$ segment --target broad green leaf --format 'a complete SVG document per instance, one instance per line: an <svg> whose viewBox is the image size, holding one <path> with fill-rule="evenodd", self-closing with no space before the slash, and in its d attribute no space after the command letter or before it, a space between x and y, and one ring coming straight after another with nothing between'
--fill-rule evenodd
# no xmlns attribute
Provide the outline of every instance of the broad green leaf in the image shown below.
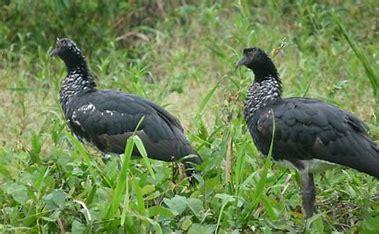
<svg viewBox="0 0 379 234"><path fill-rule="evenodd" d="M176 214L174 215L179 215L183 213L186 208L187 204L186 203L186 198L178 195L176 195L171 199L164 198L164 202L169 208L170 209Z"/></svg>
<svg viewBox="0 0 379 234"><path fill-rule="evenodd" d="M56 189L47 195L43 197L43 199L48 209L56 209L61 207L64 205L66 197L66 195L62 190Z"/></svg>
<svg viewBox="0 0 379 234"><path fill-rule="evenodd" d="M223 202L222 200L222 205L221 209L219 213L218 219L216 227L216 233L218 229L220 224L222 215L224 210L226 206L229 202L233 202L235 199L233 197L229 196L225 196L226 195L228 194L221 194L224 195L222 198ZM217 195L219 195L218 193Z"/></svg>
<svg viewBox="0 0 379 234"><path fill-rule="evenodd" d="M323 217L319 214L314 216L310 219L306 221L310 223L310 228L309 230L311 234L325 233L324 232L324 226L322 218ZM309 226L308 227L309 229Z"/></svg>
<svg viewBox="0 0 379 234"><path fill-rule="evenodd" d="M188 229L188 234L209 234L214 233L214 232L216 229L216 225L201 224L195 223L190 227L189 231Z"/></svg>
<svg viewBox="0 0 379 234"><path fill-rule="evenodd" d="M172 210L161 206L154 206L149 208L148 207L148 211L149 217L161 216L163 217L170 218L174 217L174 214Z"/></svg>
<svg viewBox="0 0 379 234"><path fill-rule="evenodd" d="M71 225L71 233L82 233L84 232L86 228L85 225L76 220L74 220Z"/></svg>
<svg viewBox="0 0 379 234"><path fill-rule="evenodd" d="M364 221L362 226L364 234L365 233L377 233L379 230L379 214L378 216L370 217L366 218Z"/></svg>
<svg viewBox="0 0 379 234"><path fill-rule="evenodd" d="M17 202L21 204L24 204L28 199L27 187L23 185L16 183L12 183L7 185L6 186L6 193L7 193L12 196L13 199Z"/></svg>
<svg viewBox="0 0 379 234"><path fill-rule="evenodd" d="M147 195L153 193L155 190L155 186L150 184L146 185L142 188L142 193L143 195Z"/></svg>
<svg viewBox="0 0 379 234"><path fill-rule="evenodd" d="M197 217L197 218L201 220L203 216L204 210L203 206L203 202L199 199L193 198L187 198L186 201L188 206L191 210Z"/></svg>
<svg viewBox="0 0 379 234"><path fill-rule="evenodd" d="M191 226L193 224L191 218L193 217L191 216L186 216L184 220L185 221L182 221L181 225L181 229L185 231L187 231Z"/></svg>

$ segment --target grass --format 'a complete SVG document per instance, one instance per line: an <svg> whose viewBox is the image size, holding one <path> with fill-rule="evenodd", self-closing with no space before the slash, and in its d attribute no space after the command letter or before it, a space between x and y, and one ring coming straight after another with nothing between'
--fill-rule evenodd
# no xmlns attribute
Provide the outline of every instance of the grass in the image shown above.
<svg viewBox="0 0 379 234"><path fill-rule="evenodd" d="M153 1L143 4L139 1L112 3L105 1L3 1L0 5L0 55L0 127L0 232L18 233L53 232L108 232L112 231L134 233L181 231L191 233L209 233L298 232L317 233L334 231L376 233L379 229L379 204L373 197L379 185L375 179L352 170L337 168L316 177L317 189L317 214L306 224L301 213L299 179L295 172L271 163L261 156L255 147L245 125L242 113L244 97L253 75L245 69L234 71L234 64L240 58L242 49L249 46L257 46L277 54L274 59L283 80L284 96L304 96L317 98L340 106L364 120L370 128L370 134L375 140L379 139L377 91L378 87L378 37L375 11L379 6L377 1L369 0L364 3L349 1L254 1L203 1ZM115 157L105 164L101 159L101 154L89 146L84 146L70 134L65 124L58 100L60 83L65 74L62 62L49 59L48 53L57 36L68 36L77 41L86 55L100 87L116 89L146 97L162 105L180 119L192 144L205 160L200 168L203 173L198 186L192 189L180 175L172 179L174 165L152 160L129 160L132 146L141 148L138 138L128 144L124 158Z"/></svg>

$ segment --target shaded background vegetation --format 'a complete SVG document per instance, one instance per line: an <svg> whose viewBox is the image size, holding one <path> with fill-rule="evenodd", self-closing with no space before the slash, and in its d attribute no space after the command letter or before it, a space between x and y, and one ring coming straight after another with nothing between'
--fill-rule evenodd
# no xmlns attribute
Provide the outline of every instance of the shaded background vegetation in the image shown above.
<svg viewBox="0 0 379 234"><path fill-rule="evenodd" d="M379 129L377 122L378 64L378 1L243 1L78 1L56 0L29 1L9 0L0 2L0 160L0 230L23 232L55 231L91 232L116 230L134 232L161 232L178 231L204 233L294 231L320 232L341 231L362 231L376 233L379 229L379 203L373 198L378 186L374 179L351 170L335 169L318 176L317 214L309 223L305 223L300 211L300 199L297 173L265 161L256 150L246 129L242 115L242 103L253 74L245 70L233 72L235 62L240 58L242 49L249 46L258 46L274 55L284 86L284 96L304 96L315 97L349 110L366 122L374 139L378 139ZM187 182L180 177L172 180L173 165L151 160L155 174L148 173L147 165L136 159L126 166L129 176L121 178L116 157L106 164L102 162L100 153L88 147L84 147L68 133L59 104L58 91L65 72L62 62L48 58L48 52L54 44L57 37L69 37L75 40L84 52L101 88L111 88L144 96L164 106L181 120L192 143L204 158L203 175L197 188L189 188ZM128 181L127 191L116 190L122 181ZM110 214L112 203L117 208Z"/></svg>

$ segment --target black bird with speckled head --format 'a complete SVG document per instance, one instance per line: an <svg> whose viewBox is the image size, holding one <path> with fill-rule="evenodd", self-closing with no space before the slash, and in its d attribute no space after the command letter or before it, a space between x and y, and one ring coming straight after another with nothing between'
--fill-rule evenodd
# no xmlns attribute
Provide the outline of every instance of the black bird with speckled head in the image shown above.
<svg viewBox="0 0 379 234"><path fill-rule="evenodd" d="M258 48L248 48L243 51L243 58L237 63L237 67L245 66L253 71L255 78L253 83L250 87L245 102L244 116L251 135L256 146L264 155L268 155L272 139L273 128L274 134L272 156L274 160L281 161L297 169L302 177L302 202L306 218L312 217L314 210L315 190L313 174L330 166L337 164L352 168L370 175L379 180L379 147L369 137L364 123L351 114L335 106L311 98L281 98L281 82L276 68L274 64L264 51Z"/></svg>
<svg viewBox="0 0 379 234"><path fill-rule="evenodd" d="M202 163L202 159L198 154L191 146L185 136L183 128L178 120L163 108L152 102L137 96L112 90L98 90L93 77L89 69L85 58L75 42L67 38L57 39L55 48L50 53L51 56L57 56L63 60L66 66L68 74L62 83L60 94L60 100L65 118L72 133L80 140L85 140L93 144L101 151L106 154L110 153L123 154L128 138L134 134L140 137L143 143L149 157L153 159L170 162L173 161L181 161L186 168L186 173L192 185L197 180L192 176L196 173L195 166ZM136 149L133 154L140 157L139 153Z"/></svg>

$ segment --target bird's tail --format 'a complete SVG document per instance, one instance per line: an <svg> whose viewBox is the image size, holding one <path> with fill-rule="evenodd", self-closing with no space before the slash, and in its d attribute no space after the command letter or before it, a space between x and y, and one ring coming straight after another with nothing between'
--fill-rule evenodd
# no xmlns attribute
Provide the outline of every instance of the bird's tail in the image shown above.
<svg viewBox="0 0 379 234"><path fill-rule="evenodd" d="M377 180L379 180L379 146L373 143L372 144L372 157L373 157L375 161L375 165L372 168L369 174L373 175L372 176L376 177Z"/></svg>
<svg viewBox="0 0 379 234"><path fill-rule="evenodd" d="M358 170L368 174L374 177L378 180L379 180L379 146L374 143L371 139L365 138L367 139L365 139L361 141L365 141L366 145L365 149L366 149L364 153L362 153L361 157L358 158L359 163L358 164Z"/></svg>
<svg viewBox="0 0 379 234"><path fill-rule="evenodd" d="M375 144L372 140L367 137L358 137L356 135L354 141L350 141L350 145L346 144L343 146L346 148L351 148L351 152L356 156L350 160L345 160L343 163L341 162L342 165L348 166L357 170L363 172L372 176L379 180L379 146Z"/></svg>
<svg viewBox="0 0 379 234"><path fill-rule="evenodd" d="M328 147L333 150L325 152L319 152L320 159L328 161L345 166L352 168L372 176L379 180L379 146L374 143L368 136L360 134L350 134L343 137L339 137L334 141L328 144Z"/></svg>

